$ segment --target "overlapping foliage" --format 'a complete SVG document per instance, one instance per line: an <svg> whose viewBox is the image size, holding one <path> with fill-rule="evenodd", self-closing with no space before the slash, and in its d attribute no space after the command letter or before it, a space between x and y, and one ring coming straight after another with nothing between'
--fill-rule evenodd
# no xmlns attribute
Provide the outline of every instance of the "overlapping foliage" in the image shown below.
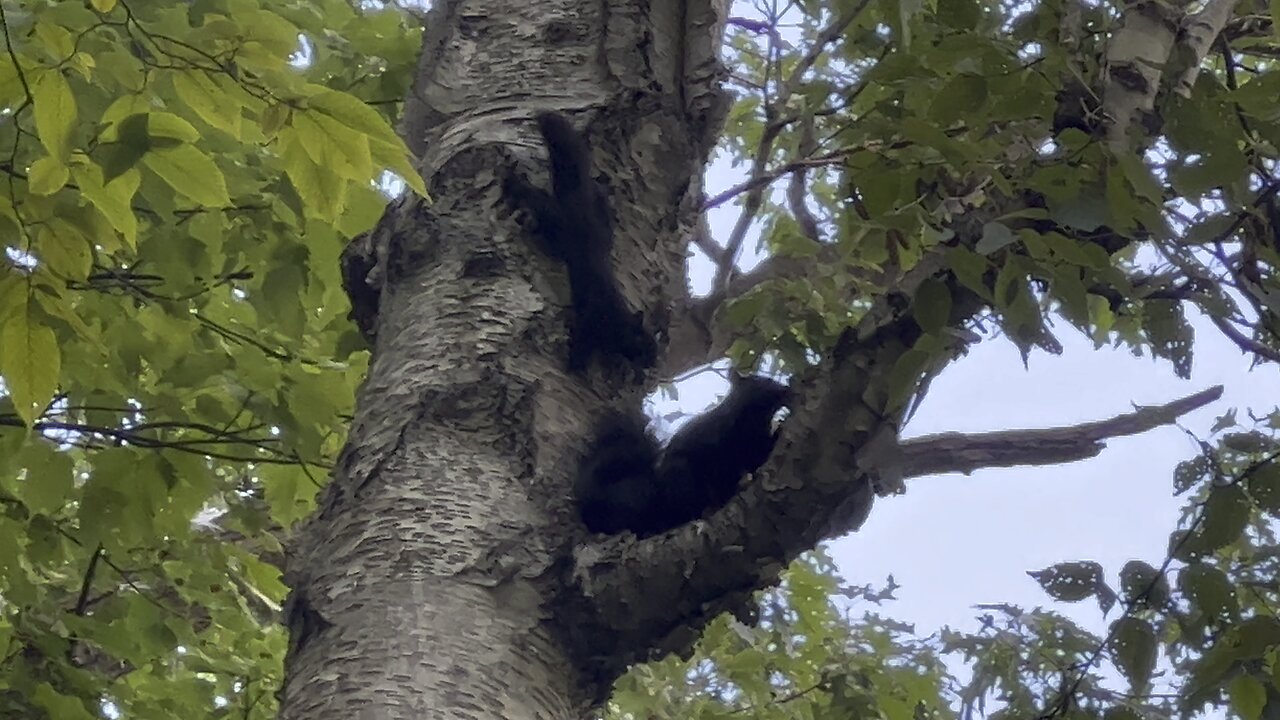
<svg viewBox="0 0 1280 720"><path fill-rule="evenodd" d="M422 189L391 126L414 66L419 32L401 10L335 0L89 1L0 1L6 53L0 59L0 214L6 257L0 276L0 717L271 717L285 639L274 618L281 600L278 531L306 514L337 450L366 357L347 318L336 259L346 240L373 225L386 200L373 183L389 170ZM1190 93L1163 96L1147 153L1121 153L1095 136L1097 101L1072 80L1098 77L1117 9L1086 5L1079 37L1062 35L1062 1L1014 7L976 0L844 2L793 4L794 41L782 38L781 16L733 22L729 58L741 93L726 134L726 150L754 163L748 186L713 202L755 192L768 246L779 258L821 261L736 299L725 317L744 331L735 354L770 347L795 364L813 358L882 291L873 271L887 261L905 267L942 250L956 283L928 282L903 302L927 334L900 370L904 388L945 348L958 294L975 293L994 307L988 318L1023 348L1056 349L1050 326L1059 317L1101 343L1121 343L1191 367L1187 309L1206 314L1232 340L1264 361L1276 361L1278 100L1276 8L1240 7ZM700 658L642 667L620 684L613 711L651 717L927 717L982 707L1010 716L1153 717L1225 703L1243 717L1259 717L1280 691L1274 516L1280 509L1275 414L1238 429L1230 416L1175 480L1193 502L1161 568L1131 562L1112 591L1101 567L1068 563L1037 576L1056 600L1099 599L1111 615L1110 635L1099 637L1050 612L993 607L983 630L914 641L905 628L874 616L861 621L838 614L822 556L795 569L781 594L765 596L758 628L722 619L706 633ZM972 667L972 677L961 684L937 663L948 653ZM770 180L789 181L802 192L769 196ZM996 206L976 230L965 223ZM853 21L824 33L843 14Z"/></svg>
<svg viewBox="0 0 1280 720"><path fill-rule="evenodd" d="M366 357L349 322L336 259L347 239L373 225L387 200L374 184L388 170L422 188L391 122L417 56L418 33L399 10L354 8L342 1L3 2L4 52L0 62L1 214L6 262L0 265L0 369L6 393L0 413L0 716L77 718L97 716L100 704L127 717L204 717L232 698L245 717L270 717L285 641L272 616L285 594L276 569L262 560L280 552L276 537L263 528L284 526L305 514L337 450ZM191 523L201 510L223 511L217 528ZM252 542L223 542L229 534Z"/></svg>

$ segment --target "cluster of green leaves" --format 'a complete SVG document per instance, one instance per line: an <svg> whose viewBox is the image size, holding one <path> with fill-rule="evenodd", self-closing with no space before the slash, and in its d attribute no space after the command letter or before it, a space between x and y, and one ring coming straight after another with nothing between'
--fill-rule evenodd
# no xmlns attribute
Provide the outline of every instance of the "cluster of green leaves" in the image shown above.
<svg viewBox="0 0 1280 720"><path fill-rule="evenodd" d="M280 550L272 531L306 515L338 446L367 357L348 319L337 259L347 240L375 223L387 200L376 184L392 172L419 193L425 189L391 123L414 67L420 31L395 7L357 9L344 0L24 0L0 4L4 49L0 56L0 223L4 237L0 273L0 704L0 717L89 718L109 706L129 717L271 717L285 640L273 617L285 591L269 558ZM217 527L192 522L200 511L222 511Z"/></svg>
<svg viewBox="0 0 1280 720"><path fill-rule="evenodd" d="M808 172L806 203L820 220L821 238L801 231L790 193L766 193L760 217L764 239L774 254L813 260L804 278L782 277L735 301L727 317L744 332L744 345L777 347L784 361L801 367L823 352L885 288L876 271L887 266L907 271L928 255L941 256L950 274L908 300L923 332L916 349L924 358L946 353L948 327L969 313L973 296L1025 354L1033 347L1060 353L1050 320L1059 317L1100 344L1111 342L1169 360L1183 377L1190 372L1192 342L1183 307L1187 302L1275 350L1275 331L1255 332L1232 287L1250 280L1270 290L1246 294L1256 313L1275 317L1275 274L1256 270L1280 262L1273 238L1280 229L1274 169L1280 158L1280 123L1275 112L1280 80L1268 55L1276 45L1257 36L1238 37L1218 55L1187 98L1167 92L1156 109L1164 124L1145 159L1136 147L1116 149L1102 141L1102 119L1096 115L1104 44L1121 21L1112 7L1081 7L1080 36L1070 45L1060 39L1067 2L1001 3L988 0L905 0L866 3L844 34L813 62L798 85L789 81L835 14L857 3L806 3L786 17L805 40L792 46L750 27L730 33L736 75L749 90L731 112L725 144L738 158L768 148L767 169L801 166ZM1243 241L1246 261L1240 262L1223 242ZM1079 104L1080 117L1062 117Z"/></svg>
<svg viewBox="0 0 1280 720"><path fill-rule="evenodd" d="M791 565L781 586L759 596L760 621L751 627L725 615L708 626L693 656L687 661L672 657L636 668L618 682L604 717L705 720L745 716L805 720L881 717L887 720L920 720L948 716L946 688L951 681L935 652L911 636L911 628L870 613L856 620L839 606L892 598L892 588L882 589L839 587L834 578L836 568L821 548Z"/></svg>
<svg viewBox="0 0 1280 720"><path fill-rule="evenodd" d="M999 685L1012 717L1047 708L1112 718L1188 716L1226 707L1236 716L1249 719L1267 717L1278 709L1273 698L1280 697L1280 592L1280 538L1276 534L1275 518L1280 517L1280 410L1240 428L1233 413L1218 420L1216 444L1204 443L1202 454L1179 465L1173 479L1174 491L1188 496L1182 526L1170 535L1169 554L1159 568L1134 560L1119 570L1119 590L1111 588L1104 568L1096 562L1068 562L1031 574L1054 599L1067 603L1095 599L1105 617L1118 604L1123 612L1107 626L1106 637L1098 638L1059 616L998 607L1006 634L1022 640L1011 628L1035 628L1034 642L1012 644L992 633L986 639L949 636L947 650L960 650L978 662L974 675L982 680L984 693ZM1102 673L1089 671L1093 666L1114 668L1129 684L1126 692L1109 688ZM1018 647L1020 654L1010 654L1008 647Z"/></svg>

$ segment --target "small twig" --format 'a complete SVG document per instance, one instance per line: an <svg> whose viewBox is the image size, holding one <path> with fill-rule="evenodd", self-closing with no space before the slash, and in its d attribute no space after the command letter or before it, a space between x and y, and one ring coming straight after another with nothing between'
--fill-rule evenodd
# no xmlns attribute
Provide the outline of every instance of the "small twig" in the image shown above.
<svg viewBox="0 0 1280 720"><path fill-rule="evenodd" d="M1209 319L1218 329L1238 346L1243 352L1249 352L1273 362L1280 363L1280 352L1244 335L1241 331L1225 318L1221 318L1212 314L1208 314Z"/></svg>
<svg viewBox="0 0 1280 720"><path fill-rule="evenodd" d="M766 100L766 125L755 150L749 182L758 183L746 196L741 214L725 244L725 262L718 265L712 288L722 288L733 275L736 261L749 229L763 202L763 191L769 180L760 182L769 172L766 168L776 139L790 119L778 117L775 108L783 108L792 94L799 88L806 74L827 49L829 45L842 37L846 28L859 16L870 0L862 0L836 18L818 34L804 56L797 61L790 74L781 84L776 95Z"/></svg>
<svg viewBox="0 0 1280 720"><path fill-rule="evenodd" d="M85 612L87 608L89 595L96 572L97 565L104 551L103 547L100 543L95 549L91 556L83 578L81 587L74 610L75 615L82 616Z"/></svg>

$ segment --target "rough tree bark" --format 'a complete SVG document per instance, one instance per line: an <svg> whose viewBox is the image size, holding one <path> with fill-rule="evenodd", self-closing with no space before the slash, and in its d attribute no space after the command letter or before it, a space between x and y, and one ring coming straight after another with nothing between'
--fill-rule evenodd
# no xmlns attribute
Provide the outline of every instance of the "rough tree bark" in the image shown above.
<svg viewBox="0 0 1280 720"><path fill-rule="evenodd" d="M610 406L634 406L660 377L620 378L595 370L585 381L565 375L565 275L516 222L500 195L501 178L513 166L545 182L545 154L529 120L538 109L557 109L588 130L597 168L609 185L617 233L614 261L628 297L671 342L660 372L667 375L716 355L706 307L685 300L684 259L702 204L701 174L728 107L717 52L726 11L724 0L541 0L438 0L430 12L419 74L402 125L435 202L429 205L410 197L393 203L376 229L347 249L344 269L357 319L374 352L345 448L318 511L293 540L285 579L294 590L285 615L292 637L281 707L284 718L573 718L599 703L627 664L666 652L687 652L704 623L722 612L749 613L751 591L773 582L788 562L823 538L858 528L879 489L893 489L906 476L1009 462L1060 461L1093 455L1100 439L1146 427L1212 399L1213 393L1078 435L1054 437L1054 453L1037 455L1035 436L968 444L961 435L900 446L896 439L903 412L888 401L891 373L921 332L886 298L797 384L800 396L772 459L729 505L709 519L648 540L589 537L574 516L569 484L595 418ZM888 284L907 297L922 280L942 274L940 260L927 258L905 274L886 269ZM957 290L953 318L957 326L981 307L978 299ZM958 236L973 241L984 219L976 212L956 223Z"/></svg>

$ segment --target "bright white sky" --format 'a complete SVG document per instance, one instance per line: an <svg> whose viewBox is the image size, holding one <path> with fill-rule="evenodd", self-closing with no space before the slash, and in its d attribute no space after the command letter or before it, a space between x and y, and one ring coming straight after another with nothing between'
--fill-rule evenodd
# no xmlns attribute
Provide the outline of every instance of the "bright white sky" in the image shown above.
<svg viewBox="0 0 1280 720"><path fill-rule="evenodd" d="M1183 499L1172 496L1172 470L1177 463L1196 454L1196 445L1181 428L1166 427L1134 437L1117 439L1096 459L1065 465L984 470L967 477L959 474L910 479L907 494L879 500L861 531L831 543L831 551L849 584L880 586L890 573L901 586L897 601L880 608L887 615L916 624L919 635L928 635L945 625L971 630L977 628L975 603L1008 602L1030 608L1052 602L1026 573L1063 561L1091 559L1102 563L1114 588L1118 586L1116 574L1127 560L1140 559L1159 567L1165 556L1169 533L1175 529ZM1133 404L1160 404L1219 383L1227 387L1223 399L1184 418L1183 426L1204 438L1215 418L1233 407L1267 413L1280 405L1280 369L1268 365L1250 372L1248 360L1205 321L1196 322L1195 362L1190 383L1176 378L1169 363L1134 357L1126 350L1094 350L1091 342L1072 329L1059 326L1064 355L1033 354L1026 370L1016 349L1004 338L984 342L934 381L924 403L903 434L908 437L944 431L974 431L1057 426L1105 418L1132 410ZM659 416L678 409L693 414L711 405L727 386L712 373L703 373L680 384L680 400L655 403ZM742 173L720 159L706 173L709 196L742 180ZM1116 613L1104 622L1094 602L1054 608L1099 632ZM727 237L738 210L731 206L711 211L712 234L720 241ZM710 263L699 255L690 269L695 291L704 292L711 278ZM754 251L754 236L745 244L748 256Z"/></svg>

